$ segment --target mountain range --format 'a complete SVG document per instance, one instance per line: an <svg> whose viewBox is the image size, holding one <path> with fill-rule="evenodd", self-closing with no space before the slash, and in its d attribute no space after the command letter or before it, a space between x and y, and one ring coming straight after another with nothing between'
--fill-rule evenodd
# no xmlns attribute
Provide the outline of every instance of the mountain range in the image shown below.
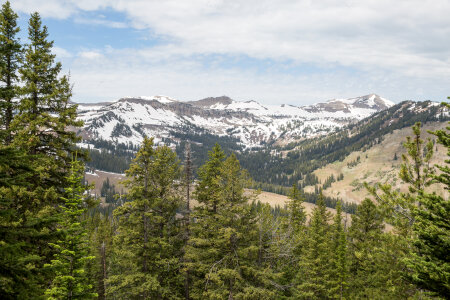
<svg viewBox="0 0 450 300"><path fill-rule="evenodd" d="M331 133L344 126L356 122L394 105L394 103L375 94L347 99L335 99L324 102L306 106L282 105L264 105L254 101L241 102L233 100L227 96L207 98L195 101L179 101L166 96L136 97L126 97L113 102L93 103L82 103L78 105L79 118L84 121L84 125L77 133L83 137L85 147L91 140L103 140L118 144L129 144L138 145L145 135L154 137L156 142L166 142L177 144L176 134L190 133L201 134L206 133L221 137L234 137L243 149L254 148L261 148L269 143L285 144L294 141Z"/></svg>

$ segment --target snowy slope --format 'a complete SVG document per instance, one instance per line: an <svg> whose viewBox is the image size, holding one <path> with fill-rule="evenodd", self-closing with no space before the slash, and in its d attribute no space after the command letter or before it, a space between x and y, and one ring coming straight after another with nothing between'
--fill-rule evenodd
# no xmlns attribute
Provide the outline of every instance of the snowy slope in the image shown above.
<svg viewBox="0 0 450 300"><path fill-rule="evenodd" d="M393 103L372 93L371 95L348 99L335 99L313 105L300 107L289 105L263 105L255 101L238 102L226 97L208 98L197 101L183 102L164 96L140 97L127 97L114 102L109 102L94 104L80 104L78 108L80 118L85 123L80 133L87 143L91 139L100 139L120 143L128 143L139 144L144 135L156 137L154 141L158 142L169 139L175 144L174 132L193 133L208 132L215 135L237 137L244 147L260 147L266 143L276 141L287 142L297 139L310 137L331 132L347 124L367 117L378 111L391 107Z"/></svg>

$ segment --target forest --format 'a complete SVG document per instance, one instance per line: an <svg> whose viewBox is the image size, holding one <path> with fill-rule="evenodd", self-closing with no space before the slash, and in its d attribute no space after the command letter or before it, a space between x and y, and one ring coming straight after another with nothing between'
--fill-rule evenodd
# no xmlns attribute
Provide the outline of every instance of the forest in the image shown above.
<svg viewBox="0 0 450 300"><path fill-rule="evenodd" d="M399 176L410 188L402 193L385 184L366 187L371 196L355 207L350 220L343 216L344 203L336 199L334 215L327 209L320 188L314 196L316 206L308 216L302 204L307 197L298 182L280 183L291 186L287 192L290 200L286 207L276 209L256 201L257 190L250 194L245 188L254 186L248 172L240 164L238 154L224 151L217 142L210 149L194 174L190 143L177 153L166 145L155 145L151 137L146 137L141 144L132 146L134 152L123 183L127 193L115 201L109 181L101 191L115 204L113 211L102 210L100 204L89 192L91 188L83 179L89 152L75 146L81 140L72 129L83 125L77 119L76 105L71 102L72 87L68 76L61 74L61 66L52 52L53 44L38 12L31 14L28 24L28 40L24 45L18 37L17 15L7 0L0 12L0 299L446 299L450 298L450 204L447 197L450 186L450 158L433 167L429 164L434 148L432 141L421 139L421 122L413 123L411 135L404 142L405 150ZM432 133L450 156L450 126ZM436 186L443 194L428 192L428 186ZM311 146L311 155L324 149ZM265 169L264 176L271 176L270 171Z"/></svg>

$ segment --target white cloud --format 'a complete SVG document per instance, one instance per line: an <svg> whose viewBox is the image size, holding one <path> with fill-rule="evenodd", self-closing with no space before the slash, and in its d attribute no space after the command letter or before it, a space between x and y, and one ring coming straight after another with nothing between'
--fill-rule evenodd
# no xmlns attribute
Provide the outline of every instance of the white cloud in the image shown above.
<svg viewBox="0 0 450 300"><path fill-rule="evenodd" d="M74 20L75 22L80 24L95 25L99 25L114 28L127 28L128 26L126 23L122 22L112 21L108 20L103 17L95 18L86 18L76 17Z"/></svg>
<svg viewBox="0 0 450 300"><path fill-rule="evenodd" d="M318 1L294 0L192 0L188 1L170 0L49 0L42 1L15 0L13 4L15 8L23 11L38 10L45 16L64 18L76 16L79 12L111 9L126 15L126 25L149 31L149 36L163 37L167 43L161 46L133 51L134 73L129 75L123 59L113 50L107 61L115 66L114 74L105 74L111 81L120 80L111 85L111 90L117 90L121 79L126 80L125 73L132 79L125 85L138 86L134 83L152 85L156 82L170 90L163 93L174 96L172 90L181 92L183 85L186 95L193 95L195 90L217 91L229 89L244 97L252 92L262 98L277 94L267 90L271 87L286 91L292 101L297 93L307 97L341 92L337 97L347 93L343 87L354 90L351 96L373 87L379 89L369 91L390 93L401 99L395 89L401 89L407 95L419 96L419 91L430 95L445 88L445 79L450 77L450 17L450 0L324 0ZM295 64L310 64L333 70L325 74L306 77L296 77L280 74L261 74L252 71L235 69L231 72L218 68L209 68L207 76L203 75L205 68L198 66L195 57L205 55L247 56L252 58L277 61L291 61ZM112 22L102 17L90 22L111 26L125 26L123 22ZM183 70L186 74L173 72L175 63L190 65L191 70ZM333 73L339 67L355 69L354 75ZM159 78L163 75L173 78L176 85ZM138 74L151 79L151 84L133 74ZM156 64L161 75L157 77L152 71ZM96 54L80 56L92 59ZM95 93L92 87L91 92L98 96L100 88ZM198 83L204 81L209 83L205 86ZM365 74L362 79L355 74ZM103 69L99 68L99 74L104 74ZM240 82L246 82L247 89ZM264 81L268 86L261 86Z"/></svg>
<svg viewBox="0 0 450 300"><path fill-rule="evenodd" d="M16 5L17 9L36 9L47 15L63 18L82 10L94 10L109 8L126 14L132 25L138 28L148 28L155 34L170 37L189 54L206 53L243 54L258 58L289 59L303 62L326 63L334 63L362 68L378 68L382 67L410 72L438 72L442 75L448 75L450 48L450 19L448 15L450 8L450 0L400 0L394 2L390 0L368 0L362 1L350 0L294 1L290 0L272 1L248 0L192 0L188 1L132 0L53 0L39 1L17 0ZM98 19L89 22L116 27L123 27L124 23ZM170 46L167 51L174 50Z"/></svg>
<svg viewBox="0 0 450 300"><path fill-rule="evenodd" d="M102 54L96 51L83 51L79 53L78 52L78 56L85 59L90 60L98 59L102 57Z"/></svg>
<svg viewBox="0 0 450 300"><path fill-rule="evenodd" d="M239 67L231 68L224 68L214 63L205 68L203 59L189 58L182 54L165 59L163 53L130 49L115 50L107 47L100 58L91 59L81 54L63 66L70 70L74 84L74 100L82 102L108 101L129 95L147 95L164 94L182 100L195 100L210 96L228 95L237 100L256 100L266 103L284 103L303 105L337 97L351 97L375 92L394 101L407 99L422 100L432 98L440 93L444 93L446 78L427 80L401 76L391 72L367 72L359 71L353 74L338 69L331 72L290 75L277 68L263 72L251 68L243 69ZM429 86L440 87L431 94L420 93L420 89L429 90ZM94 51L98 55L98 49Z"/></svg>
<svg viewBox="0 0 450 300"><path fill-rule="evenodd" d="M44 17L50 17L58 19L65 19L71 16L75 12L77 11L77 7L70 1L62 0L46 0L42 1L30 0L12 0L11 3L13 9L20 12L29 14L30 13L37 11Z"/></svg>
<svg viewBox="0 0 450 300"><path fill-rule="evenodd" d="M60 47L54 46L52 49L53 54L55 54L56 55L58 59L65 58L69 58L73 57L72 53L65 49Z"/></svg>

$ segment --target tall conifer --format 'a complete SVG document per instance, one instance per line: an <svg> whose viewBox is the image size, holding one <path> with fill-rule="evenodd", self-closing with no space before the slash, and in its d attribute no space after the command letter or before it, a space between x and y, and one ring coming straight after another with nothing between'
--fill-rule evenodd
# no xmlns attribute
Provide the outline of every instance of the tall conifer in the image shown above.
<svg viewBox="0 0 450 300"><path fill-rule="evenodd" d="M198 174L199 178L198 187L195 192L195 196L198 201L206 206L210 210L215 213L217 212L217 207L219 203L220 196L219 196L221 185L220 187L220 182L223 170L223 164L225 159L225 155L219 144L216 143L212 150L208 152L209 159L204 165L199 168Z"/></svg>
<svg viewBox="0 0 450 300"><path fill-rule="evenodd" d="M180 169L179 162L174 152L166 146L161 146L155 149L153 147L153 139L145 138L142 145L128 171L126 171L127 179L124 183L128 190L126 198L131 200L115 210L114 214L118 219L118 225L117 234L114 239L114 252L112 260L112 275L108 280L108 295L123 298L161 299L178 299L183 293L183 276L179 273L181 251L183 243L180 233L179 219L175 216L181 205L181 200L177 183L180 178Z"/></svg>
<svg viewBox="0 0 450 300"><path fill-rule="evenodd" d="M367 186L372 195L377 199L387 217L389 222L394 225L396 235L383 236L391 244L386 246L384 259L389 260L388 252L391 252L399 258L395 261L387 261L388 267L380 263L379 271L383 265L386 269L381 275L390 272L389 278L379 278L381 282L380 286L389 284L396 281L392 286L391 290L406 295L415 293L414 287L405 282L404 278L408 278L420 288L424 288L423 282L429 280L430 284L435 279L436 286L446 281L444 273L449 275L450 271L444 271L441 267L446 265L445 263L433 270L436 265L427 261L432 261L431 257L420 258L419 249L428 243L431 236L437 238L430 245L435 242L440 243L438 249L446 249L446 242L438 236L446 235L445 226L440 228L437 221L433 226L426 219L430 217L445 223L448 218L445 211L447 201L443 200L439 195L427 193L425 188L439 178L430 164L434 148L433 142L429 139L426 143L421 137L421 123L417 122L412 128L413 136L406 139L404 146L407 151L402 157L403 161L399 175L402 181L408 185L408 192L404 193L393 190L389 184L379 185L381 193L375 188ZM420 259L425 259L429 265L424 269L424 265L420 266ZM441 291L445 284L438 288L434 287L431 291ZM420 239L421 231L424 235ZM434 263L440 264L437 259ZM429 233L436 229L433 234ZM447 259L443 258L441 263ZM426 279L427 276L433 276ZM425 250L424 253L430 250Z"/></svg>
<svg viewBox="0 0 450 300"><path fill-rule="evenodd" d="M36 254L35 241L41 239L39 228L35 223L35 219L27 208L36 196L30 188L30 181L37 174L30 168L31 158L27 154L10 146L0 145L0 251L0 295L5 299L31 299L41 296L43 292L40 285L44 274L40 272L40 257Z"/></svg>
<svg viewBox="0 0 450 300"><path fill-rule="evenodd" d="M19 70L23 84L20 90L21 97L17 115L11 125L15 133L14 144L26 150L32 155L36 156L36 168L41 174L35 181L36 186L47 188L57 186L61 188L66 186L66 174L70 168L71 161L75 150L75 142L79 140L74 131L70 131L70 127L81 127L82 122L76 120L76 105L69 103L72 93L68 76L59 76L61 69L61 64L55 61L55 56L52 52L53 42L48 40L47 26L42 26L41 16L37 13L33 13L29 21L29 44L25 47L23 64ZM84 156L81 152L79 156Z"/></svg>
<svg viewBox="0 0 450 300"><path fill-rule="evenodd" d="M330 297L337 299L341 299L345 298L347 286L348 286L348 270L349 264L348 260L347 243L347 237L344 226L342 216L342 208L341 201L338 201L336 208L336 214L334 218L334 222L332 232L332 258L331 266L332 272L330 283Z"/></svg>
<svg viewBox="0 0 450 300"><path fill-rule="evenodd" d="M110 259L112 250L114 227L113 218L109 215L96 211L93 215L87 214L86 218L87 224L87 229L89 236L88 238L90 246L90 254L96 258L87 264L86 268L89 278L93 279L93 283L95 287L95 291L98 295L98 299L107 299L106 293L107 287L106 282L109 276L110 264Z"/></svg>
<svg viewBox="0 0 450 300"><path fill-rule="evenodd" d="M299 267L296 279L295 297L303 299L325 299L329 297L330 265L330 226L328 223L330 219L330 214L327 210L324 202L322 193L321 191L316 206L313 210L308 230L307 229L306 245L305 245L300 258Z"/></svg>
<svg viewBox="0 0 450 300"><path fill-rule="evenodd" d="M425 289L442 298L450 298L450 262L449 258L450 248L450 201L442 196L435 193L428 193L422 189L419 189L417 199L418 205L414 208L413 213L414 219L412 243L414 247L412 252L405 260L411 272L406 274L409 279L420 288ZM428 176L437 183L440 183L445 192L450 190L450 159L446 159L444 165L435 166L440 170L439 174ZM446 130L440 130L431 133L437 136L437 142L446 148L448 157L450 157L450 126L446 126ZM450 108L450 104L446 103L444 105Z"/></svg>
<svg viewBox="0 0 450 300"><path fill-rule="evenodd" d="M289 219L290 224L295 232L299 233L303 228L305 224L306 218L306 214L303 205L304 199L301 194L296 184L293 185L289 192L288 197L291 200L288 202L288 206L290 217L290 221Z"/></svg>
<svg viewBox="0 0 450 300"><path fill-rule="evenodd" d="M192 170L191 149L190 144L186 142L185 153L184 178L185 190L185 200L186 202L184 216L184 234L183 238L184 240L183 255L182 259L183 263L183 270L185 274L184 291L184 295L186 300L190 299L191 279L189 267L188 262L186 262L186 251L187 245L189 241L191 233L191 197L192 175Z"/></svg>
<svg viewBox="0 0 450 300"><path fill-rule="evenodd" d="M72 161L72 166L68 177L69 187L65 189L66 195L63 197L64 203L61 207L60 219L58 223L58 230L62 236L54 243L49 244L57 250L51 262L47 267L52 268L56 275L53 279L50 286L45 293L48 299L92 299L98 296L96 293L92 293L92 285L89 281L85 267L88 261L95 258L88 255L88 248L85 225L81 220L81 216L87 209L85 204L84 197L85 187L82 181L84 176L84 169L80 163L76 158Z"/></svg>
<svg viewBox="0 0 450 300"><path fill-rule="evenodd" d="M21 160L20 166L26 164L27 172L14 172L8 171L14 183L5 189L3 196L9 203L9 208L15 210L14 217L9 221L18 228L15 240L17 253L25 253L17 265L17 270L25 266L27 272L17 272L20 276L17 282L25 283L25 288L19 291L22 298L34 298L41 296L54 275L52 271L42 267L53 257L54 251L48 244L57 240L58 233L55 229L58 221L57 213L66 189L69 185L67 174L69 170L76 139L75 133L69 131L69 126L82 124L76 121L76 107L69 104L71 92L67 77L58 78L61 65L53 63L55 57L51 53L52 42L47 41L47 28L42 26L39 14L35 13L31 16L29 24L29 42L19 70L21 82L19 92L16 94L17 76L16 70L19 66L20 48L15 35L18 30L15 23L16 15L10 10L9 3L5 3L2 9L1 23L2 31L0 55L1 76L0 80L5 83L0 90L2 105L2 126L8 129L2 144L11 143L11 147ZM13 107L11 100L19 95L19 104ZM13 119L11 113L13 109L18 111ZM19 177L27 178L19 181Z"/></svg>
<svg viewBox="0 0 450 300"><path fill-rule="evenodd" d="M201 167L200 180L195 195L199 195L200 206L195 208L194 215L196 222L192 226L192 233L187 251L187 255L194 278L191 295L193 299L270 299L276 294L268 288L270 280L270 272L260 267L258 263L258 228L255 210L248 204L249 197L244 194L244 188L248 183L248 173L242 169L234 153L223 162L224 154L217 144L210 153L210 159Z"/></svg>
<svg viewBox="0 0 450 300"><path fill-rule="evenodd" d="M2 6L0 13L0 81L2 84L0 87L0 118L1 120L0 127L5 130L4 135L5 143L9 144L12 138L10 126L13 118L14 104L13 99L17 98L18 76L18 70L20 66L19 62L21 58L22 50L22 46L17 36L20 29L17 25L17 15L11 8L10 2L6 1Z"/></svg>
<svg viewBox="0 0 450 300"><path fill-rule="evenodd" d="M382 237L384 226L383 221L384 221L382 213L378 207L369 199L365 199L358 207L356 214L352 218L352 224L350 228L351 247L352 259L350 269L353 275L349 283L350 287L351 295L356 298L371 298L377 295L383 295L381 289L386 274L382 274L381 265L376 264L381 262L378 258L382 257L383 245Z"/></svg>

